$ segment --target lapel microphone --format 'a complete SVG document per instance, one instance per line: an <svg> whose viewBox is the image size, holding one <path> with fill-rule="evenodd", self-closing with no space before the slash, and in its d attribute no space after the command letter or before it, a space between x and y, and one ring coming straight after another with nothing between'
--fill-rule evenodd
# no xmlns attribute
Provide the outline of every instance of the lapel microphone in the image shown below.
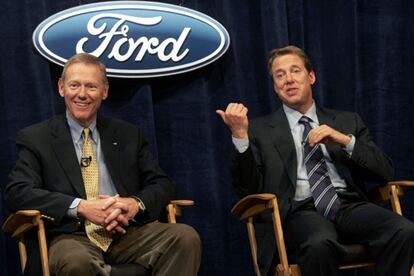
<svg viewBox="0 0 414 276"><path fill-rule="evenodd" d="M90 157L82 157L81 160L81 167L86 167L90 166L92 160L92 156L88 156Z"/></svg>

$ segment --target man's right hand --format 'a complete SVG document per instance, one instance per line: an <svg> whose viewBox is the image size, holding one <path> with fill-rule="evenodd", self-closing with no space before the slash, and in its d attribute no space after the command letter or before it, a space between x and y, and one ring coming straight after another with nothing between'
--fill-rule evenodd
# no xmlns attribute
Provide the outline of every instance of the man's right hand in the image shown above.
<svg viewBox="0 0 414 276"><path fill-rule="evenodd" d="M229 128L231 132L233 137L240 139L244 139L248 137L248 118L247 116L248 110L243 104L237 103L230 103L227 107L225 111L221 110L216 110L216 113L221 116L221 117L224 122Z"/></svg>

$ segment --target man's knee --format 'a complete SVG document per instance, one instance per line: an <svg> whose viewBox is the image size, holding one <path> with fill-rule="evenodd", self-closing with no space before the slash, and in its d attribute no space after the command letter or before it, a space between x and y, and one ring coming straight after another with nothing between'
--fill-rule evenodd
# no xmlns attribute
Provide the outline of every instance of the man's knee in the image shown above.
<svg viewBox="0 0 414 276"><path fill-rule="evenodd" d="M306 255L310 255L316 258L320 257L325 258L327 256L335 258L338 254L337 250L338 246L336 245L336 241L332 240L328 238L321 237L319 238L315 238L308 241L303 245L302 250L302 254Z"/></svg>
<svg viewBox="0 0 414 276"><path fill-rule="evenodd" d="M50 265L51 270L54 275L94 275L94 265L89 255L82 254L79 252L70 252L62 256L57 259L52 258Z"/></svg>
<svg viewBox="0 0 414 276"><path fill-rule="evenodd" d="M397 227L396 236L399 242L404 243L406 243L412 245L414 241L414 223L408 220L404 219L395 227Z"/></svg>
<svg viewBox="0 0 414 276"><path fill-rule="evenodd" d="M62 235L53 240L52 240L49 252L49 264L52 274L57 275L109 275L110 267L104 263L103 258L100 253L99 249L95 250L89 244L89 240L86 238L69 235ZM86 244L83 240L87 240Z"/></svg>
<svg viewBox="0 0 414 276"><path fill-rule="evenodd" d="M194 228L185 224L175 224L172 231L172 235L173 235L176 246L180 248L180 249L184 251L195 252L200 252L201 250L201 241L199 235L195 230Z"/></svg>

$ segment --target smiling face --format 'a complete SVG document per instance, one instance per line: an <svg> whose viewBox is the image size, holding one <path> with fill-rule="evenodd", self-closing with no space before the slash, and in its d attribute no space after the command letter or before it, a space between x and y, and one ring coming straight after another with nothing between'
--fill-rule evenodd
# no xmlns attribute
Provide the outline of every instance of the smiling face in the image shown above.
<svg viewBox="0 0 414 276"><path fill-rule="evenodd" d="M84 127L88 127L95 120L97 112L101 104L102 100L106 99L108 95L108 84L103 78L101 69L98 65L79 62L72 64L67 68L63 78L58 81L59 93L65 100L66 107L71 117Z"/></svg>
<svg viewBox="0 0 414 276"><path fill-rule="evenodd" d="M297 54L287 54L275 58L272 63L271 73L272 73L274 89L281 100L284 104L304 114L311 106L313 102L311 86L315 83L316 79L314 72L306 69L303 61Z"/></svg>

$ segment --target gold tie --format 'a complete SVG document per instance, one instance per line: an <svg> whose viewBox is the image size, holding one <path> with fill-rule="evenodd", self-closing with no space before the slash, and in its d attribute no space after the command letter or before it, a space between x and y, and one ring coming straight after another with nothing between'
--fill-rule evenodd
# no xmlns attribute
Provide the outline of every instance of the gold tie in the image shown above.
<svg viewBox="0 0 414 276"><path fill-rule="evenodd" d="M90 131L89 128L84 128L84 142L82 151L81 164L81 170L85 188L87 200L94 200L98 199L99 191L99 175L98 166L93 149L92 144L89 138ZM103 227L86 220L85 223L86 234L90 240L104 251L106 252L108 248L112 241L111 234Z"/></svg>

